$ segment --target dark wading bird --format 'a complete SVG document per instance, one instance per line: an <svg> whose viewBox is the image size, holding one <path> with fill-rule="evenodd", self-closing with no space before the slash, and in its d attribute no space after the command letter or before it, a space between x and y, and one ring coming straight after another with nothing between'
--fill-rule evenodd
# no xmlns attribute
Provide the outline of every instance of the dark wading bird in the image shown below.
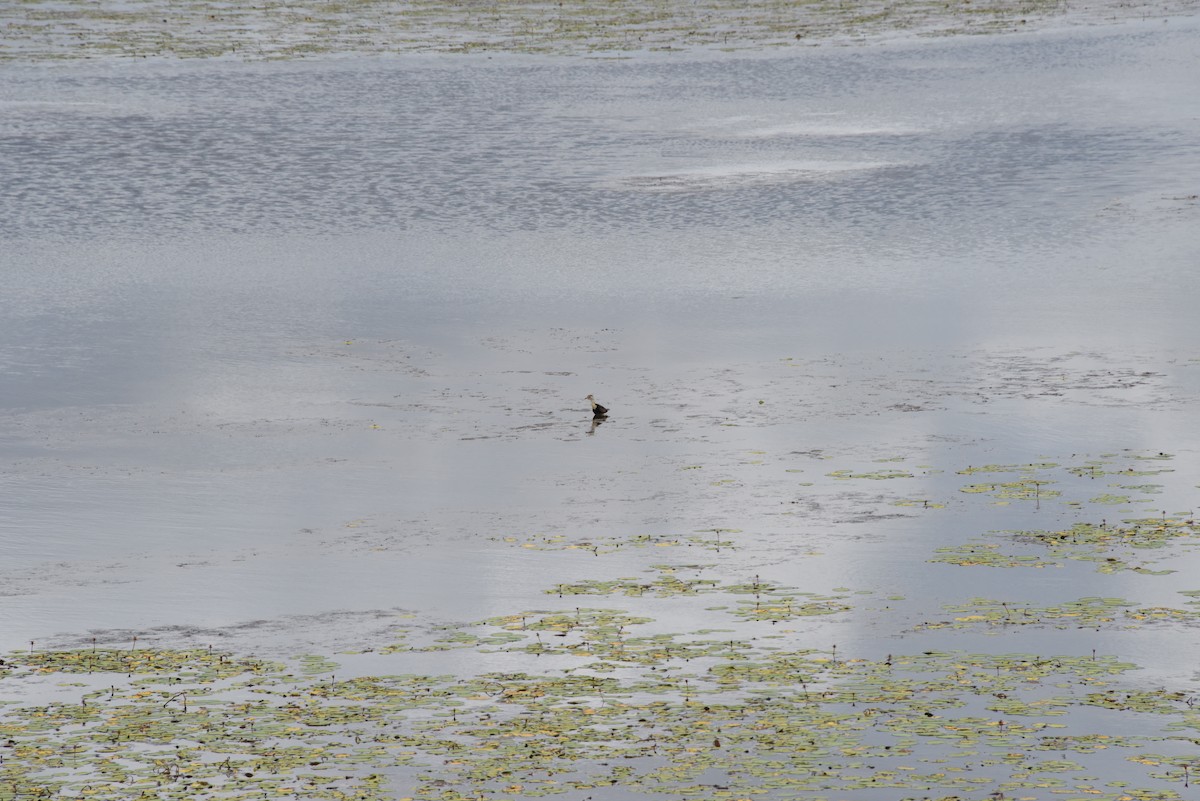
<svg viewBox="0 0 1200 801"><path fill-rule="evenodd" d="M605 418L607 416L609 409L597 403L592 395L590 394L585 398L590 402L593 413L593 419Z"/></svg>

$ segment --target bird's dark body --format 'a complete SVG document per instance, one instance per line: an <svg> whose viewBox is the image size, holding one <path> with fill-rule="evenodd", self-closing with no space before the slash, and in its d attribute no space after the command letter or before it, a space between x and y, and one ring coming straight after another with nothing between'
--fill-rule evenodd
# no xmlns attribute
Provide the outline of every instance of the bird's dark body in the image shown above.
<svg viewBox="0 0 1200 801"><path fill-rule="evenodd" d="M584 398L589 401L593 412L593 419L598 419L606 417L608 413L608 408L596 402L591 394Z"/></svg>

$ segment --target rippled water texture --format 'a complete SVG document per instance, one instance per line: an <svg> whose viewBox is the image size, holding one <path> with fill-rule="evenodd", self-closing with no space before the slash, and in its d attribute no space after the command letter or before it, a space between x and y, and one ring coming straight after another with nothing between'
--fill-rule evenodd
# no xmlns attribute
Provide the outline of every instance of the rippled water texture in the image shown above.
<svg viewBox="0 0 1200 801"><path fill-rule="evenodd" d="M646 56L617 61L515 57L334 58L301 63L166 62L7 65L0 88L1 262L0 646L142 632L165 643L223 638L247 648L338 647L403 608L433 619L470 620L550 602L528 576L564 581L646 568L638 559L579 563L555 553L504 546L504 538L678 536L719 528L746 532L742 550L703 558L732 581L758 573L824 593L839 583L910 598L906 620L826 623L815 637L889 652L905 627L988 589L1046 601L1094 595L1092 566L1033 573L929 564L928 555L998 529L1049 528L1108 514L1086 503L1102 491L1075 487L1081 505L967 503L958 471L972 465L1174 454L1158 495L1110 514L1185 512L1196 504L1196 333L1200 71L1194 18L1069 31L760 55ZM1103 593L1158 601L1193 586L1194 558L1180 552L1175 577L1121 579ZM829 475L880 470L879 459L899 459L907 484ZM594 429L583 397L591 391L614 412ZM940 517L895 501L947 501Z"/></svg>

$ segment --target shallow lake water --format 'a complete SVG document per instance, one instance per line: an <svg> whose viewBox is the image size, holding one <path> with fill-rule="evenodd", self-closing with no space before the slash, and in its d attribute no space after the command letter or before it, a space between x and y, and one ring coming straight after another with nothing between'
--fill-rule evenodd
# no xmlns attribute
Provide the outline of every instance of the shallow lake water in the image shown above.
<svg viewBox="0 0 1200 801"><path fill-rule="evenodd" d="M4 293L0 293L0 645L4 650L93 647L215 648L285 660L321 653L345 676L582 670L575 656L472 647L382 651L405 637L500 617L602 609L649 618L647 631L678 635L719 628L738 638L891 665L892 655L952 652L1110 658L1137 664L1130 686L1180 693L1170 721L1188 729L1200 645L1195 636L1197 456L1200 125L1195 18L779 54L646 55L624 60L512 57L327 58L306 62L106 62L6 66L0 97ZM1107 721L1093 706L1068 712L1072 732L1162 733L1154 716ZM1124 761L1085 778L1119 798L1119 782L1182 789L1181 776L1150 778ZM788 793L723 762L688 779L703 787ZM825 787L849 799L897 799L918 785L862 782ZM395 797L447 787L399 768L383 771ZM14 699L54 698L62 685L31 677L2 687ZM926 794L1015 792L998 779L975 790L929 778ZM641 798L649 783L634 783L575 795ZM591 392L613 411L596 425L583 397ZM687 593L653 584L667 574L685 580ZM788 600L779 614L764 611L762 595ZM700 589L754 586L751 597ZM1127 525L1124 542L1099 533ZM479 782L478 792L521 795Z"/></svg>

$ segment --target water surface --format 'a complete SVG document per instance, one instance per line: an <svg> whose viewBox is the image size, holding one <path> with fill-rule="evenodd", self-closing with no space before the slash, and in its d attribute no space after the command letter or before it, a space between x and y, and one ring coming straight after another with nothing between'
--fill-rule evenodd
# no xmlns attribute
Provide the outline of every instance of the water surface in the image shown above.
<svg viewBox="0 0 1200 801"><path fill-rule="evenodd" d="M1001 634L921 628L974 597L1046 605L1099 595L1177 607L1194 584L1195 557L1185 541L1147 565L1176 573L1098 572L1085 560L1042 570L931 563L938 551L1007 531L1067 529L1074 523L1190 513L1196 507L1196 271L1200 140L1195 19L790 54L686 55L607 61L525 58L345 58L296 63L117 63L7 66L0 102L4 293L0 297L0 531L0 647L116 641L205 644L286 655L372 646L392 636L401 612L445 623L578 603L543 592L559 583L644 574L657 554L634 550L604 557L521 544L728 535L734 547L679 546L659 557L729 582L762 579L823 594L842 586L871 596L853 615L797 623L800 641L872 657L927 648L1112 654L1137 660L1158 680L1190 688L1197 649L1174 628L1135 631L1032 627ZM966 493L969 466L1030 464L1059 496L1015 501ZM709 624L704 605L607 598L679 632ZM1066 471L1088 463L1166 466L1150 477L1095 479ZM582 397L592 392L614 412L594 427ZM842 478L894 468L905 478Z"/></svg>

